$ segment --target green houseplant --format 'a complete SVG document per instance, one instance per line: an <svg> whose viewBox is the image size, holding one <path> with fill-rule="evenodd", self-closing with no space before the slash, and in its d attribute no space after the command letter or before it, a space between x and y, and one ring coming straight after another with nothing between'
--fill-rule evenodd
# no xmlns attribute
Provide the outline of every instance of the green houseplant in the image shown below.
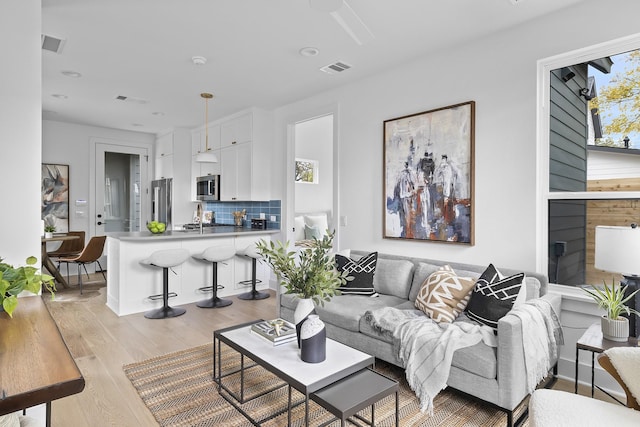
<svg viewBox="0 0 640 427"><path fill-rule="evenodd" d="M0 306L11 317L18 304L18 300L17 296L23 291L28 291L35 294L40 293L42 283L54 298L55 285L51 276L39 273L34 266L38 260L32 256L26 259L26 266L15 267L6 263L0 257Z"/></svg>
<svg viewBox="0 0 640 427"><path fill-rule="evenodd" d="M339 294L338 287L346 283L346 272L338 272L335 268L335 257L330 253L335 232L324 235L322 239L314 239L311 247L297 252L288 250L289 242L277 242L260 240L256 246L258 251L272 268L279 281L285 288L287 294L295 294L302 299L310 299L316 304L323 305L324 301L329 301L333 296Z"/></svg>
<svg viewBox="0 0 640 427"><path fill-rule="evenodd" d="M629 323L627 318L620 316L623 314L636 314L640 315L640 313L626 305L629 300L634 297L638 290L625 297L625 293L627 286L617 285L613 279L610 287L604 280L602 289L593 285L591 288L582 288L586 293L590 295L600 308L604 309L606 313L601 319L602 330L604 338L615 341L626 341L629 335Z"/></svg>

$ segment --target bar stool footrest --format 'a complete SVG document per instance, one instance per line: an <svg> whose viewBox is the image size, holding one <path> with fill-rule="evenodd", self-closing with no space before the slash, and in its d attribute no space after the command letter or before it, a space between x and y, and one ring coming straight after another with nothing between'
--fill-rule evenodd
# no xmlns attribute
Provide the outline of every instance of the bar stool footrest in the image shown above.
<svg viewBox="0 0 640 427"><path fill-rule="evenodd" d="M158 294L156 295L152 295L148 297L148 299L154 301L163 299L164 295L162 294ZM173 297L177 297L177 293L173 292L168 293L168 295L169 298Z"/></svg>
<svg viewBox="0 0 640 427"><path fill-rule="evenodd" d="M250 285L254 284L253 283L252 279L248 279L248 280L239 281L238 284L245 286ZM258 279L256 279L255 283L258 284L262 283L262 280Z"/></svg>

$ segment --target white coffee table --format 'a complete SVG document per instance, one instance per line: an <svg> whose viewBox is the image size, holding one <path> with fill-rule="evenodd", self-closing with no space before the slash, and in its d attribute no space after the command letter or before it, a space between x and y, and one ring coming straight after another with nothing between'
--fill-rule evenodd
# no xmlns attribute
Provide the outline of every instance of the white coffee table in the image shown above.
<svg viewBox="0 0 640 427"><path fill-rule="evenodd" d="M305 403L305 425L309 426L309 395L346 377L368 367L373 367L375 363L374 357L333 340L327 338L326 360L320 363L306 363L301 360L296 340L279 346L274 346L250 332L251 325L261 320L214 331L213 336L213 376L218 385L220 395L254 425L258 426L263 422L288 411L288 425L291 426L291 410L294 406ZM257 364L271 372L286 383L288 388L288 403L287 408L275 412L262 420L254 420L239 405L273 391L281 386L266 391L257 396L245 399L244 392L244 371ZM221 373L221 346L222 342L235 350L241 355L240 370L229 373ZM239 372L241 377L239 395L228 389L222 381L225 377ZM292 387L304 395L304 400L292 404ZM256 363L245 367L245 357L250 359Z"/></svg>

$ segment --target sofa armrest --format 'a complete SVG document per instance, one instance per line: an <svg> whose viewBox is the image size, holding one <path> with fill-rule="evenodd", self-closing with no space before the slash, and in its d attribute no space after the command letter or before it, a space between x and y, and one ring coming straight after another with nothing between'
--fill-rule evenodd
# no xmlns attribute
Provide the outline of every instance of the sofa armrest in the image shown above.
<svg viewBox="0 0 640 427"><path fill-rule="evenodd" d="M500 391L500 396L501 406L508 408L515 408L527 394L526 372L522 342L522 329L521 320L517 315L508 314L498 321L498 338L497 357L498 361L497 372L497 379ZM548 301L559 316L560 311L561 296L557 294L548 293L539 298Z"/></svg>

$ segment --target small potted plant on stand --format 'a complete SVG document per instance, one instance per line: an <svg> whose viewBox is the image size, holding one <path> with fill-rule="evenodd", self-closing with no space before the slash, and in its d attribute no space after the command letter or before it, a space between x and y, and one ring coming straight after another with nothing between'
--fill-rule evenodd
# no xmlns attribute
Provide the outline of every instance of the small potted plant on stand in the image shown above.
<svg viewBox="0 0 640 427"><path fill-rule="evenodd" d="M50 214L44 217L44 234L45 238L51 238L54 231L55 232L56 231L55 222L55 218Z"/></svg>
<svg viewBox="0 0 640 427"><path fill-rule="evenodd" d="M606 314L601 317L601 326L604 338L612 341L623 342L628 340L629 334L629 319L620 315L623 314L636 314L640 315L637 311L625 305L639 290L636 291L625 297L625 292L628 286L616 285L613 279L610 287L604 280L604 287L601 289L595 286L582 289L589 294L600 307L606 310Z"/></svg>
<svg viewBox="0 0 640 427"><path fill-rule="evenodd" d="M18 295L23 291L28 291L34 294L38 294L41 289L41 285L44 284L46 288L54 298L55 285L51 276L39 273L34 266L38 260L32 256L26 259L26 266L16 267L3 262L3 260L0 256L0 311L4 311L11 317L18 304Z"/></svg>
<svg viewBox="0 0 640 427"><path fill-rule="evenodd" d="M281 285L285 287L285 293L297 295L300 299L294 313L294 319L298 336L298 343L302 349L301 334L302 323L310 316L314 314L314 304L323 305L325 301L329 301L333 296L339 294L338 287L346 283L346 272L338 272L335 268L335 258L331 251L335 232L325 234L321 240L315 239L310 247L297 252L288 250L289 242L283 243L281 241L268 243L263 240L257 243L257 250L271 267ZM313 317L315 331L319 324L324 334L323 323L318 319ZM319 362L318 357L314 362ZM305 352L303 350L303 361Z"/></svg>

